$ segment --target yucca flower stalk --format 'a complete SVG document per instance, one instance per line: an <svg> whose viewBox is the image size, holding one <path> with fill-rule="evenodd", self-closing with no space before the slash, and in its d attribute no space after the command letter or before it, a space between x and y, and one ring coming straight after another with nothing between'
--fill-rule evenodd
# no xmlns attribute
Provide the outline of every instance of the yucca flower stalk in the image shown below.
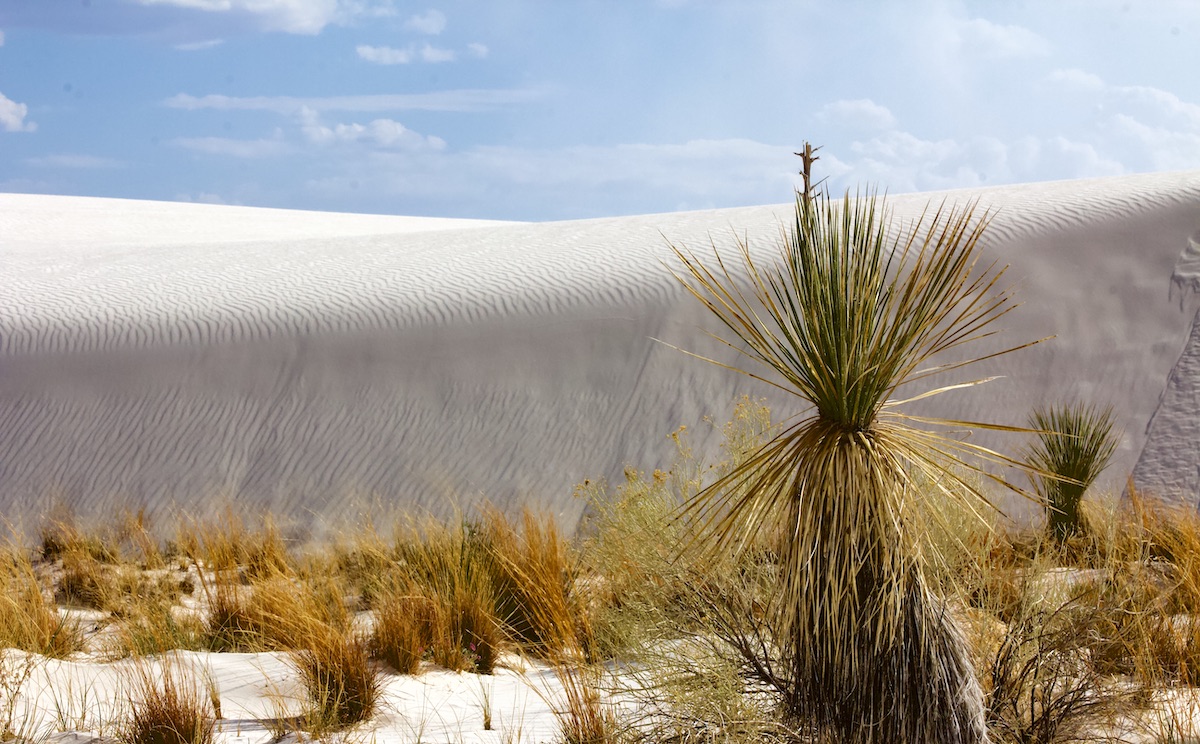
<svg viewBox="0 0 1200 744"><path fill-rule="evenodd" d="M730 367L798 398L811 409L684 508L697 531L699 546L714 556L736 553L764 531L779 535L780 585L775 613L778 641L793 678L787 707L798 724L844 742L986 742L983 702L961 635L923 577L923 544L913 519L916 475L977 510L989 506L984 493L961 475L965 472L1000 481L969 457L1015 465L1009 458L946 434L941 427L963 428L968 422L931 420L901 413L898 389L979 360L951 361L929 367L931 358L991 335L993 323L1013 307L1009 293L997 286L1004 269L980 265L977 247L987 221L973 209L934 208L897 238L889 238L889 216L876 194L838 200L798 193L794 226L784 234L781 261L761 269L741 242L739 273L717 254L714 269L692 253L673 247L685 270L676 276L734 335L720 340L755 363L751 368ZM910 393L910 400L970 385L973 381Z"/></svg>
<svg viewBox="0 0 1200 744"><path fill-rule="evenodd" d="M1061 544L1084 527L1079 510L1082 496L1109 463L1117 445L1117 438L1113 435L1114 417L1111 407L1102 408L1078 402L1074 404L1036 407L1030 414L1029 427L1037 432L1035 443L1026 451L1026 460L1031 466L1031 476L1038 494L1045 501L1048 533L1056 543Z"/></svg>

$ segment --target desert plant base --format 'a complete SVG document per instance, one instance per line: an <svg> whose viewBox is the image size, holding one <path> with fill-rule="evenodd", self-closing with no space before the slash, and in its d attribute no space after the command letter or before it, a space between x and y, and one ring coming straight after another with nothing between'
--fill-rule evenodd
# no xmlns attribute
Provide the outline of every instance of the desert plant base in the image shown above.
<svg viewBox="0 0 1200 744"><path fill-rule="evenodd" d="M898 609L900 615L885 641L878 637L878 627L884 619L864 613L849 639L843 636L840 642L857 648L856 656L866 662L857 666L846 664L846 656L830 646L792 659L793 695L787 702L792 725L798 728L812 727L817 735L848 744L882 744L886 742L988 742L984 697L971 660L967 643L944 601L931 594L919 572L912 568L906 581L908 586ZM826 627L813 633L829 632L835 623L813 618ZM878 608L879 601L863 603ZM846 633L844 625L838 624L839 632Z"/></svg>

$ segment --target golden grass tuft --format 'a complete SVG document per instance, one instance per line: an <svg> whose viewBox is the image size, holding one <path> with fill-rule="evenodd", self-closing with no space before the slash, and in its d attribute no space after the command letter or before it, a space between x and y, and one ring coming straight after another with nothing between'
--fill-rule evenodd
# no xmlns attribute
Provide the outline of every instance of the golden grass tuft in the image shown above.
<svg viewBox="0 0 1200 744"><path fill-rule="evenodd" d="M291 660L298 672L306 692L308 708L304 716L305 730L317 734L342 730L367 720L376 712L382 691L382 681L380 673L371 660L367 643L348 631L322 624L309 625L306 644L291 653Z"/></svg>
<svg viewBox="0 0 1200 744"><path fill-rule="evenodd" d="M198 689L199 685L172 662L164 658L161 673L156 672L150 664L140 663L135 667L134 678L133 703L128 719L119 727L118 738L125 744L213 744L215 720L209 697Z"/></svg>
<svg viewBox="0 0 1200 744"><path fill-rule="evenodd" d="M13 648L56 658L65 658L83 647L79 627L61 616L46 598L26 552L10 546L0 549L0 648Z"/></svg>

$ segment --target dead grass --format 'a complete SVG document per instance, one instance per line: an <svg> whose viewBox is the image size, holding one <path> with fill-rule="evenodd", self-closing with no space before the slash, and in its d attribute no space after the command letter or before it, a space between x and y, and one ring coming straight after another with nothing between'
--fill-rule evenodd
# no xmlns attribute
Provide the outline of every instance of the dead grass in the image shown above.
<svg viewBox="0 0 1200 744"><path fill-rule="evenodd" d="M0 548L0 648L14 648L55 658L63 658L79 650L82 645L81 633L77 626L60 615L46 598L33 566L26 552L13 547Z"/></svg>
<svg viewBox="0 0 1200 744"><path fill-rule="evenodd" d="M299 674L306 692L308 708L304 716L304 730L317 735L345 729L367 720L376 712L382 690L382 682L379 670L374 666L366 643L347 630L316 623L308 628L307 641L302 648L291 653L292 662Z"/></svg>
<svg viewBox="0 0 1200 744"><path fill-rule="evenodd" d="M410 581L384 592L376 602L373 633L370 644L371 656L385 663L400 674L415 674L419 672L422 662L433 643L436 620L435 600L425 595L420 587Z"/></svg>
<svg viewBox="0 0 1200 744"><path fill-rule="evenodd" d="M199 682L169 660L164 658L161 673L148 663L138 664L135 668L133 683L132 706L128 719L119 727L118 738L125 744L213 744L215 719L208 696L199 691Z"/></svg>

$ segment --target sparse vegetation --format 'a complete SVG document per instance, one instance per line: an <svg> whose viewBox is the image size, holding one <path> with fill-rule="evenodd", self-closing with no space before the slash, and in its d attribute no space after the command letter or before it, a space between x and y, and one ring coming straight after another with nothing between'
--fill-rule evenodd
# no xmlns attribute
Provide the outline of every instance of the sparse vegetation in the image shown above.
<svg viewBox="0 0 1200 744"><path fill-rule="evenodd" d="M307 628L307 640L303 647L291 653L292 661L298 671L305 690L308 707L304 717L305 730L316 733L342 730L367 720L376 712L382 686L380 673L371 660L366 643L347 630L320 623Z"/></svg>
<svg viewBox="0 0 1200 744"><path fill-rule="evenodd" d="M128 719L119 729L118 734L123 744L213 744L215 721L209 698L198 689L198 681L169 660L163 660L160 674L149 663L139 663L135 668L133 684L133 700Z"/></svg>
<svg viewBox="0 0 1200 744"><path fill-rule="evenodd" d="M761 402L744 399L726 428L726 463L699 463L690 453L687 431L676 431L677 461L647 476L631 468L620 484L586 483L578 489L590 515L577 540L565 540L548 517L526 513L511 521L493 509L452 523L402 528L391 538L368 534L347 547L301 552L268 527L262 535L247 527L223 542L174 534L179 550L110 547L113 563L95 557L106 540L79 534L55 547L53 560L13 545L0 562L0 637L4 642L0 703L10 729L23 734L19 690L36 678L47 654L66 658L86 649L126 658L149 669L176 649L276 651L291 659L301 684L302 708L268 723L279 730L333 733L369 721L378 709L389 670L407 674L438 667L481 673L505 664L506 652L525 654L550 665L546 702L557 711L564 738L572 741L801 742L813 729L790 713L793 672L770 607L779 582L780 556L766 535L736 557L718 563L674 550L688 540L688 523L673 517L705 483L730 472L776 430ZM1068 538L1066 551L1044 529L980 520L937 488L914 477L925 498L918 514L941 559L928 567L928 580L961 629L984 701L990 737L996 742L1055 742L1102 735L1133 723L1189 730L1177 710L1200 676L1200 519L1194 511L1134 497L1121 503L1091 499L1080 505L1094 528ZM221 695L176 671L169 681L152 674L135 685L139 731L152 731L151 720L197 721L199 736ZM113 586L98 607L55 611L71 556L90 559ZM87 613L92 630L86 641L75 613ZM157 551L164 557L153 569L144 557ZM491 692L496 682L481 677L481 689ZM116 726L133 741L133 727Z"/></svg>

